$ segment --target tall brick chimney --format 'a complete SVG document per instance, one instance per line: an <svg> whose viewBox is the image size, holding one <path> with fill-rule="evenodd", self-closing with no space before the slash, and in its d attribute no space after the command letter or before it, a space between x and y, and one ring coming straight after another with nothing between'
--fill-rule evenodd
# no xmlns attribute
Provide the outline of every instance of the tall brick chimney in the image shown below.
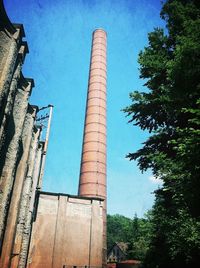
<svg viewBox="0 0 200 268"><path fill-rule="evenodd" d="M79 185L79 196L92 197L98 197L104 199L104 211L103 215L104 219L104 231L103 259L103 267L106 261L106 32L101 29L96 29L93 33L90 67L88 86L87 102L86 109L83 141L82 150L82 154Z"/></svg>
<svg viewBox="0 0 200 268"><path fill-rule="evenodd" d="M88 88L88 92L86 110L84 132L81 165L79 187L79 195L81 196L106 198L106 32L100 29L94 30L93 37L89 77Z"/></svg>

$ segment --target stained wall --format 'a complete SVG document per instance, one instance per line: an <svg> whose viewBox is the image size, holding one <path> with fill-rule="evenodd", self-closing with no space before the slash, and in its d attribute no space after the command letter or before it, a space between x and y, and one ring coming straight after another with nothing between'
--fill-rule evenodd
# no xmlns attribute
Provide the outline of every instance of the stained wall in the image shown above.
<svg viewBox="0 0 200 268"><path fill-rule="evenodd" d="M36 207L37 212L33 226L27 268L54 268L80 266L95 267L102 267L102 254L103 238L102 234L103 230L103 202L101 199L81 198L80 197L60 194L40 192L38 199L38 203Z"/></svg>
<svg viewBox="0 0 200 268"><path fill-rule="evenodd" d="M42 147L40 140L40 127L36 127L36 115L38 111L38 107L29 104L29 100L34 84L34 80L23 76L23 65L28 49L28 45L24 40L25 34L23 25L11 23L7 15L2 1L0 1L0 268L25 268L28 252L32 215L30 200L34 198L37 185L36 171L40 165L36 160L36 156Z"/></svg>

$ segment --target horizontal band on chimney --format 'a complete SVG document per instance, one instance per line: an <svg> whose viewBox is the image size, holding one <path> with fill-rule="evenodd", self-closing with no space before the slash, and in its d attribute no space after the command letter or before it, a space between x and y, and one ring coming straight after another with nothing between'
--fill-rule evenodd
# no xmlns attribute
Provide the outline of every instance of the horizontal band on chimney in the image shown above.
<svg viewBox="0 0 200 268"><path fill-rule="evenodd" d="M89 83L89 86L93 84L101 84L106 87L106 84L102 82L97 81Z"/></svg>
<svg viewBox="0 0 200 268"><path fill-rule="evenodd" d="M99 115L105 118L106 120L106 118L105 114L95 113L88 113L88 116L95 115Z"/></svg>
<svg viewBox="0 0 200 268"><path fill-rule="evenodd" d="M98 121L95 121L91 122L85 123L85 126L93 124L101 125L105 127L106 129L106 124L102 123Z"/></svg>
<svg viewBox="0 0 200 268"><path fill-rule="evenodd" d="M87 99L89 100L94 99L98 99L106 102L106 99L105 99L98 97L91 97ZM101 107L101 106L100 105L100 107Z"/></svg>
<svg viewBox="0 0 200 268"><path fill-rule="evenodd" d="M94 91L98 92L96 91L104 93L106 97L107 94L106 91L105 91L101 89L95 88L97 89L89 89L89 93Z"/></svg>
<svg viewBox="0 0 200 268"><path fill-rule="evenodd" d="M106 56L99 54L95 54L93 55L92 55L91 59L95 58L93 57L98 57L98 56L105 59L106 61Z"/></svg>
<svg viewBox="0 0 200 268"><path fill-rule="evenodd" d="M103 107L99 105L89 105L91 106L87 108L96 107L100 107L100 108L105 110L106 112L106 108Z"/></svg>
<svg viewBox="0 0 200 268"><path fill-rule="evenodd" d="M106 187L106 185L102 183L98 182L89 181L87 182L82 182L81 185L92 184L96 185L100 185L104 187Z"/></svg>
<svg viewBox="0 0 200 268"><path fill-rule="evenodd" d="M82 155L83 153L83 155L90 152L96 152L98 155L98 153L102 154L106 156L106 153L101 151L91 150L86 150L88 151L83 151Z"/></svg>
<svg viewBox="0 0 200 268"><path fill-rule="evenodd" d="M105 72L107 71L102 68L96 67L92 69L91 70L90 74L91 73L94 71L99 70L105 73L106 75L107 73Z"/></svg>
<svg viewBox="0 0 200 268"><path fill-rule="evenodd" d="M84 133L86 134L93 133L98 133L105 136L105 137L108 136L104 133L99 131L90 130L92 131L88 131Z"/></svg>
<svg viewBox="0 0 200 268"><path fill-rule="evenodd" d="M97 174L95 173L99 174L97 173L101 174L106 175L106 173L98 171L81 171L80 174L82 174L92 173L95 174L93 173Z"/></svg>
<svg viewBox="0 0 200 268"><path fill-rule="evenodd" d="M94 48L94 44L98 43L103 44L105 44L107 47L106 40L103 36L96 36L94 37L93 38L93 46Z"/></svg>
<svg viewBox="0 0 200 268"><path fill-rule="evenodd" d="M92 143L98 143L102 144L106 146L106 143L104 143L100 141L95 140L91 140L89 141L83 142L83 144Z"/></svg>
<svg viewBox="0 0 200 268"><path fill-rule="evenodd" d="M90 63L95 64L101 64L105 65L106 68L107 66L107 64L105 62L101 61L93 61Z"/></svg>
<svg viewBox="0 0 200 268"><path fill-rule="evenodd" d="M103 51L105 54L106 52L107 51L101 48L95 48L94 47L93 52L97 50Z"/></svg>
<svg viewBox="0 0 200 268"><path fill-rule="evenodd" d="M100 74L92 74L94 75L90 75L90 78L96 77L100 77L106 80L106 77Z"/></svg>
<svg viewBox="0 0 200 268"><path fill-rule="evenodd" d="M98 160L97 161L95 160L88 160L84 161L83 159L82 164L87 163L91 163L89 162L94 163L96 163L98 166L98 163L103 164L105 166L107 166L106 163L102 162Z"/></svg>
<svg viewBox="0 0 200 268"><path fill-rule="evenodd" d="M107 48L106 43L102 42L103 43L99 42L94 42L93 44L93 48L96 47L94 46L99 44L102 45L106 48ZM96 39L95 37L94 41Z"/></svg>

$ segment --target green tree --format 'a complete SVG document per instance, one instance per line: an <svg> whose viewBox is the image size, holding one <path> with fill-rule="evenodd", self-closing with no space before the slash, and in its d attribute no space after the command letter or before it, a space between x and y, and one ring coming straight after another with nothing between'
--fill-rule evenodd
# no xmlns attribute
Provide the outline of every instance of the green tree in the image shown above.
<svg viewBox="0 0 200 268"><path fill-rule="evenodd" d="M132 224L132 220L124 216L118 214L114 215L109 215L108 213L107 218L107 246L108 250L112 247L115 242L127 242L129 241L131 236L132 236L132 232L131 228Z"/></svg>
<svg viewBox="0 0 200 268"><path fill-rule="evenodd" d="M109 251L115 242L123 242L128 243L127 258L130 259L136 259L143 260L149 245L150 231L151 230L150 217L149 219L150 211L145 218L138 218L136 214L133 219L128 218L121 215L107 215L107 246Z"/></svg>
<svg viewBox="0 0 200 268"><path fill-rule="evenodd" d="M144 260L144 258L148 249L149 249L150 238L151 228L151 224L149 216L150 216L151 212L149 211L146 218L138 218L137 215L135 215L132 221L132 231L130 239L128 242L129 242L128 253L128 259L133 259Z"/></svg>
<svg viewBox="0 0 200 268"><path fill-rule="evenodd" d="M130 94L133 103L124 110L130 118L129 122L139 126L143 130L149 131L150 136L144 144L143 148L134 153L129 153L130 160L138 160L138 164L142 172L152 168L154 176L163 180L163 187L155 192L156 198L152 213L152 230L151 241L144 264L145 267L183 267L197 267L200 259L200 179L199 175L200 167L199 157L200 153L200 41L200 1L184 0L168 0L162 5L161 16L166 22L166 32L158 28L148 34L149 43L139 55L140 77L146 80L145 86L150 90L146 92L140 92L136 91Z"/></svg>

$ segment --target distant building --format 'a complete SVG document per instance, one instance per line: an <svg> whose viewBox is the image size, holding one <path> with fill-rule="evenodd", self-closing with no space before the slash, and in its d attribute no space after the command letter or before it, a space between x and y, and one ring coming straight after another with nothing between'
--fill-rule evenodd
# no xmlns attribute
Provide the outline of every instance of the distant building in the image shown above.
<svg viewBox="0 0 200 268"><path fill-rule="evenodd" d="M136 260L126 260L119 263L116 263L116 268L139 268L141 263L140 261Z"/></svg>
<svg viewBox="0 0 200 268"><path fill-rule="evenodd" d="M127 252L128 247L128 243L120 242L115 242L113 246L108 253L107 260L108 264L110 262L120 262L124 260L126 260L127 256L126 252Z"/></svg>

